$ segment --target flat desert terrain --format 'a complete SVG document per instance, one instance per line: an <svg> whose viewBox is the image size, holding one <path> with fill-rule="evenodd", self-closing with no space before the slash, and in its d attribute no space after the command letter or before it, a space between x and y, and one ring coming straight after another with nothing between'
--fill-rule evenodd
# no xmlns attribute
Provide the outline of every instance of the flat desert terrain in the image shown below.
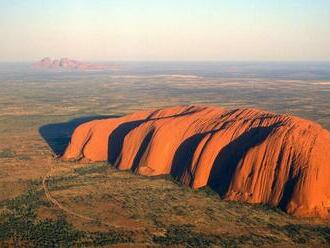
<svg viewBox="0 0 330 248"><path fill-rule="evenodd" d="M138 247L330 247L330 220L291 217L278 209L263 205L255 205L224 201L208 187L195 191L174 181L170 176L148 177L133 174L129 171L119 171L106 163L96 163L88 164L63 162L56 156L63 152L75 127L85 121L100 118L113 118L139 110L166 106L202 104L220 106L228 109L250 107L297 116L315 121L330 131L330 64L308 63L295 64L205 63L121 63L118 71L108 72L48 71L30 69L29 64L0 64L0 247L126 247L130 245Z"/></svg>

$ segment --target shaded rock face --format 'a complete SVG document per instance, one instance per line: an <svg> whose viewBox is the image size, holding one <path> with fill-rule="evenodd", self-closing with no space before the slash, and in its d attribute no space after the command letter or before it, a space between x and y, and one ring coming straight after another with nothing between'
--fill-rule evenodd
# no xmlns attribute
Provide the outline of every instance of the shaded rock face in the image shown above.
<svg viewBox="0 0 330 248"><path fill-rule="evenodd" d="M144 111L113 119L97 120L85 123L75 129L71 141L64 154L62 159L71 160L108 161L119 169L124 170L130 169L138 174L153 176L163 174L170 174L184 184L196 189L207 185L219 193L224 199L254 203L262 203L277 206L289 213L298 216L313 216L328 217L330 204L330 133L316 123L296 117L276 114L253 109L243 109L227 110L216 107L192 106L180 106L149 111Z"/></svg>
<svg viewBox="0 0 330 248"><path fill-rule="evenodd" d="M100 64L88 63L70 59L66 58L62 58L59 60L55 59L55 61L48 57L47 57L33 65L34 68L45 69L60 69L81 70L101 70L110 69L110 66Z"/></svg>

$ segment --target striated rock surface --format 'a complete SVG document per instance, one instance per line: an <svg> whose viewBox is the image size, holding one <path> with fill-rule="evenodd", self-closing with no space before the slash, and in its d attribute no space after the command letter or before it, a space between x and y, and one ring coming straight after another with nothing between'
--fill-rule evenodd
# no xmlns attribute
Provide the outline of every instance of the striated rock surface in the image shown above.
<svg viewBox="0 0 330 248"><path fill-rule="evenodd" d="M96 64L92 63L88 63L70 59L68 58L62 58L59 60L55 59L55 61L48 57L46 57L41 60L33 65L34 68L43 69L58 69L79 70L100 70L111 69L112 67L108 65Z"/></svg>
<svg viewBox="0 0 330 248"><path fill-rule="evenodd" d="M207 185L219 193L224 199L254 203L263 203L277 206L291 214L298 216L313 216L328 217L330 204L330 133L317 123L292 116L283 115L252 109L242 109L228 110L216 107L194 106L180 106L148 111L137 112L120 118L90 121L79 126L74 132L71 141L64 154L62 159L71 160L108 161L120 170L130 170L143 175L150 175L171 174L179 181L196 189Z"/></svg>

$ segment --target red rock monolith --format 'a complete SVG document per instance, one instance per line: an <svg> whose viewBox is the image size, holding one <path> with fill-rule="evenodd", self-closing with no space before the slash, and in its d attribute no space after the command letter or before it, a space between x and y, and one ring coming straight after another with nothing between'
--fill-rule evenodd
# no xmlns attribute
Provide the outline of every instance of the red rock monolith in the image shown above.
<svg viewBox="0 0 330 248"><path fill-rule="evenodd" d="M166 174L170 174L179 181L195 189L208 185L217 192L225 199L253 203L261 203L279 207L289 213L300 217L313 216L328 217L330 204L330 133L316 123L293 116L277 114L254 109L242 109L228 110L217 107L195 106L180 106L139 112L118 118L90 121L79 126L72 135L71 142L63 155L63 159L70 160L108 161L117 168L121 170L131 170L139 174L151 176Z"/></svg>

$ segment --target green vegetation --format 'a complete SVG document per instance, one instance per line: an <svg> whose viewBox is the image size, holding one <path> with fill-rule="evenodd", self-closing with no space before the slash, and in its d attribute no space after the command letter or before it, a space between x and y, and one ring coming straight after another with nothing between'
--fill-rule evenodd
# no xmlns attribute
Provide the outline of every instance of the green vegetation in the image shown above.
<svg viewBox="0 0 330 248"><path fill-rule="evenodd" d="M210 247L214 246L227 247L239 247L248 245L256 247L267 245L273 245L279 242L281 240L273 235L258 235L253 233L241 235L232 235L225 233L221 235L212 235L194 231L192 225L188 225L176 226L175 225L167 227L165 236L154 236L153 240L155 243L167 246L184 245L188 247ZM281 226L274 226L270 227L275 231L278 231L282 234L286 235L289 238L296 244L304 244L314 240L321 239L324 245L330 245L330 228L321 226L315 227L307 225L293 224L288 225Z"/></svg>
<svg viewBox="0 0 330 248"><path fill-rule="evenodd" d="M325 225L312 225L289 216L278 209L267 205L257 205L234 202L223 201L209 186L196 191L184 185L180 185L169 176L146 177L133 174L127 171L119 171L105 163L97 163L73 169L71 174L55 177L50 180L50 187L51 191L77 189L81 186L88 187L88 194L71 196L67 203L89 206L93 208L99 204L115 204L120 207L120 211L114 209L112 214L121 216L126 213L130 219L163 231L154 233L144 232L142 240L147 243L150 239L153 244L170 247L211 247L278 246L289 243L293 246L302 244L308 246L315 244L329 245L329 227ZM222 231L208 232L219 227L219 222L228 228ZM243 228L243 232L232 231L237 228ZM204 229L199 226L210 226L211 229ZM99 186L103 187L103 191L98 191ZM136 238L135 234L130 237ZM101 243L106 241L101 239Z"/></svg>
<svg viewBox="0 0 330 248"><path fill-rule="evenodd" d="M209 247L210 245L214 245L216 244L218 240L216 236L208 235L203 234L192 231L192 226L190 225L183 225L181 226L171 226L166 229L166 234L164 237L160 236L155 236L153 239L154 242L163 245L168 246L181 245L185 245L188 247Z"/></svg>
<svg viewBox="0 0 330 248"><path fill-rule="evenodd" d="M109 168L110 165L106 164L100 166L99 164L94 164L84 167L76 168L75 167L74 172L80 175L82 175L94 173L101 173L105 171Z"/></svg>
<svg viewBox="0 0 330 248"><path fill-rule="evenodd" d="M66 220L64 216L62 216L55 220L46 219L42 220L38 219L36 212L39 207L44 206L49 206L49 203L42 200L41 197L43 193L42 190L33 187L24 194L11 200L6 201L1 203L0 207L5 208L0 217L0 247L14 246L17 247L44 247L48 247L97 246L101 246L111 244L132 242L131 233L113 230L106 232L85 232L77 230L70 224Z"/></svg>
<svg viewBox="0 0 330 248"><path fill-rule="evenodd" d="M259 246L269 244L273 244L279 242L277 238L269 236L262 236L254 234L242 235L237 235L237 236L225 234L219 235L204 234L199 232L193 231L193 226L189 225L184 225L180 226L171 226L166 229L166 235L162 237L157 236L152 239L156 243L167 246L184 245L187 247L210 247L214 246L227 247L238 247L242 245L246 245Z"/></svg>
<svg viewBox="0 0 330 248"><path fill-rule="evenodd" d="M31 157L30 157L26 155L19 155L15 152L17 151L12 150L7 148L8 149L4 149L0 151L0 158L17 158L19 160L31 160Z"/></svg>
<svg viewBox="0 0 330 248"><path fill-rule="evenodd" d="M10 149L3 149L5 150L1 150L0 153L0 158L12 158L16 156L16 152Z"/></svg>
<svg viewBox="0 0 330 248"><path fill-rule="evenodd" d="M29 156L24 155L21 155L17 156L18 161L19 160L26 161L31 160L31 157Z"/></svg>
<svg viewBox="0 0 330 248"><path fill-rule="evenodd" d="M294 243L299 244L304 244L314 240L321 240L323 244L327 244L330 245L330 227L328 226L315 226L303 224L288 224L283 226L275 225L270 225L270 228L275 231L283 233L293 241Z"/></svg>

